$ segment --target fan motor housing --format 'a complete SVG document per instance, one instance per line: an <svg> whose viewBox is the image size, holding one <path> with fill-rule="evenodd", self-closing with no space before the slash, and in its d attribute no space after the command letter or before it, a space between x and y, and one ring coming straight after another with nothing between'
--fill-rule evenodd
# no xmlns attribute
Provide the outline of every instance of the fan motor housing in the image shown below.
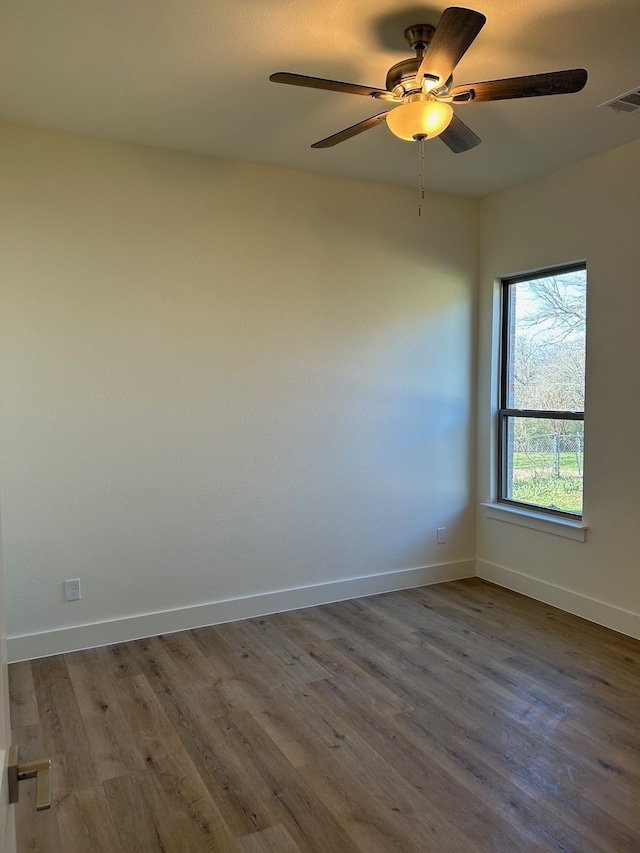
<svg viewBox="0 0 640 853"><path fill-rule="evenodd" d="M416 50L416 57L404 60L396 64L389 69L386 79L386 87L388 91L393 92L396 97L401 97L421 91L421 87L416 84L416 74L435 32L435 27L429 24L419 23L405 29L404 34L405 38L412 50ZM451 78L445 85L438 90L437 94L446 94L451 85Z"/></svg>
<svg viewBox="0 0 640 853"><path fill-rule="evenodd" d="M421 63L421 59L417 58L411 58L402 61L396 64L389 69L386 79L386 86L387 90L401 96L415 90L415 77Z"/></svg>

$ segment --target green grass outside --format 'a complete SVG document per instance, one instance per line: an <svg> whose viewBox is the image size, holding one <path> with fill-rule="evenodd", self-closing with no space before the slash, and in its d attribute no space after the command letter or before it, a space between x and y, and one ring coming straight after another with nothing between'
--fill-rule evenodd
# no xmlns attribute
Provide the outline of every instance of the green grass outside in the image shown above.
<svg viewBox="0 0 640 853"><path fill-rule="evenodd" d="M582 478L575 453L561 453L559 460L560 476L553 476L553 454L539 454L513 454L513 476L512 499L539 506L578 514L582 513Z"/></svg>

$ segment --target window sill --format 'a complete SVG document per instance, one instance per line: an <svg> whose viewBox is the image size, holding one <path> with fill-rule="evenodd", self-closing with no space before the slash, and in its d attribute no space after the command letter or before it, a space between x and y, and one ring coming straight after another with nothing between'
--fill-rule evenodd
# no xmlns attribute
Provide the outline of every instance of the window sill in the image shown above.
<svg viewBox="0 0 640 853"><path fill-rule="evenodd" d="M493 503L482 503L486 513L487 517L500 521L510 523L582 542L586 541L586 534L587 528L579 518L575 520L557 517L552 517L526 509Z"/></svg>

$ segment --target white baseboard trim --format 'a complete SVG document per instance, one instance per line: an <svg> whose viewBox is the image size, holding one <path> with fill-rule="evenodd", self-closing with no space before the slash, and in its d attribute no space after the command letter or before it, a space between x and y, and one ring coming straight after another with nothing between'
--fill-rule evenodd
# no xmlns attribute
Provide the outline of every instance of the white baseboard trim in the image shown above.
<svg viewBox="0 0 640 853"><path fill-rule="evenodd" d="M475 560L471 559L446 564L396 571L243 597L94 623L63 628L38 633L7 637L7 654L10 663L118 643L210 625L214 625L324 604L475 576Z"/></svg>
<svg viewBox="0 0 640 853"><path fill-rule="evenodd" d="M632 637L640 639L640 614L634 613L515 571L477 559L476 564L478 577L545 603Z"/></svg>

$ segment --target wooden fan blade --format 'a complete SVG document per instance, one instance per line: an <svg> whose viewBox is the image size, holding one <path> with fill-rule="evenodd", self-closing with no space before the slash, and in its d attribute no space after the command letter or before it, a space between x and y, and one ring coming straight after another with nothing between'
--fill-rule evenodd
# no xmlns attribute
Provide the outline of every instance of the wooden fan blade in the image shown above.
<svg viewBox="0 0 640 853"><path fill-rule="evenodd" d="M584 87L587 81L587 71L583 69L573 69L569 70L545 73L470 84L456 87L451 90L450 94L455 99L470 92L473 97L458 102L464 103L543 96L578 92Z"/></svg>
<svg viewBox="0 0 640 853"><path fill-rule="evenodd" d="M274 82L305 87L373 97L377 95L389 95L388 90L369 87L343 82L297 74L285 72L280 72L270 75L269 80Z"/></svg>
<svg viewBox="0 0 640 853"><path fill-rule="evenodd" d="M417 81L422 82L423 76L437 79L434 88L444 85L460 60L472 43L486 22L486 17L481 13L468 9L457 7L449 7L443 12L432 39L423 58L416 77Z"/></svg>
<svg viewBox="0 0 640 853"><path fill-rule="evenodd" d="M482 141L471 129L454 114L451 122L445 131L438 136L454 153L462 153L475 147Z"/></svg>
<svg viewBox="0 0 640 853"><path fill-rule="evenodd" d="M333 146L386 121L387 111L373 116L330 136L315 143L310 147L315 148L325 148Z"/></svg>

